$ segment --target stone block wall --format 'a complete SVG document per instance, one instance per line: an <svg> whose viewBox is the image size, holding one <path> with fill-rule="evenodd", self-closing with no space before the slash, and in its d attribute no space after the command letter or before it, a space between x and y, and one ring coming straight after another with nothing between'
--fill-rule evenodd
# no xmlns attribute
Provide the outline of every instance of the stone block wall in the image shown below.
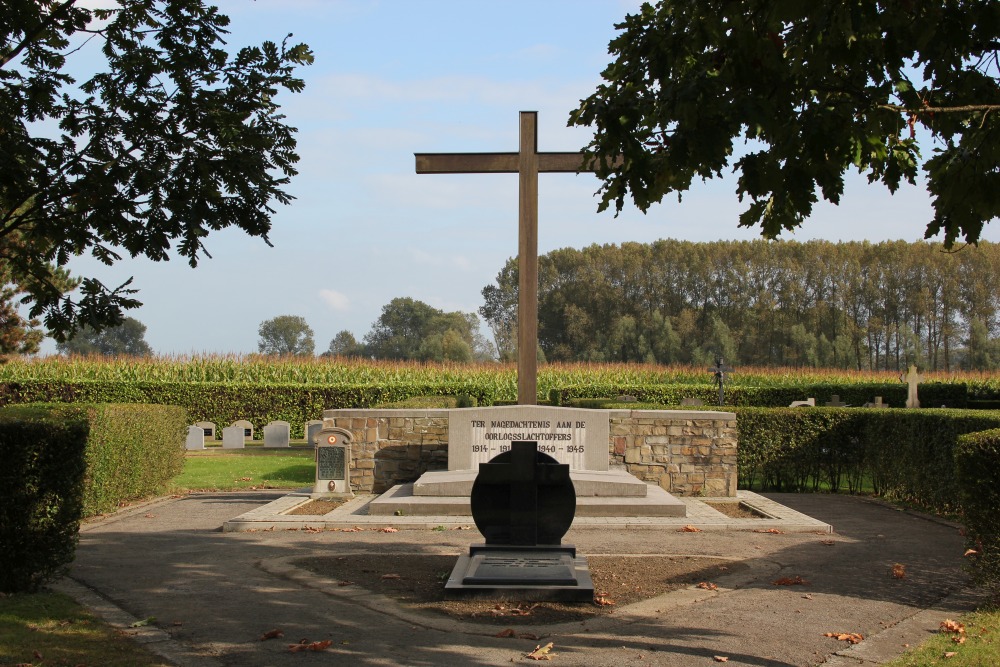
<svg viewBox="0 0 1000 667"><path fill-rule="evenodd" d="M695 411L646 411L610 410L609 463L621 465L638 478L660 486L672 494L735 497L737 484L737 437L736 418L734 413ZM352 432L351 487L357 493L382 493L397 484L414 481L427 470L447 470L448 432L448 410L368 410L339 409L324 411L324 427L335 426Z"/></svg>
<svg viewBox="0 0 1000 667"><path fill-rule="evenodd" d="M735 414L729 413L673 411L634 411L612 410L610 420L610 455L612 464L623 464L629 472L638 478L658 485L672 494L684 496L703 495L714 497L735 497L737 487L737 431Z"/></svg>
<svg viewBox="0 0 1000 667"><path fill-rule="evenodd" d="M346 429L352 433L350 475L352 490L357 493L381 493L400 483L414 481L427 470L447 470L448 414L446 410L329 410L324 413L324 427L334 426Z"/></svg>

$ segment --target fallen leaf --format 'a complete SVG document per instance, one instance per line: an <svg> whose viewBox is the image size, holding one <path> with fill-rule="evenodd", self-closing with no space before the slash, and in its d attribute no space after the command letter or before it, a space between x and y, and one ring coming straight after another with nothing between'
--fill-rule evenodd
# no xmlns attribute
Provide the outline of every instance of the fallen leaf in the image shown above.
<svg viewBox="0 0 1000 667"><path fill-rule="evenodd" d="M306 526L301 529L305 532L312 533L318 533L322 532L323 529L319 527L314 527Z"/></svg>
<svg viewBox="0 0 1000 667"><path fill-rule="evenodd" d="M943 657L947 659L950 658L954 657L958 653L953 651L948 651L950 652L945 652Z"/></svg>
<svg viewBox="0 0 1000 667"><path fill-rule="evenodd" d="M252 477L242 477L235 481L252 481Z"/></svg>
<svg viewBox="0 0 1000 667"><path fill-rule="evenodd" d="M697 584L697 587L702 589L709 590L718 590L718 586L716 584L709 582L704 582L704 581Z"/></svg>
<svg viewBox="0 0 1000 667"><path fill-rule="evenodd" d="M806 580L802 579L802 577L798 575L794 577L786 577L780 578L772 582L772 585L784 586L797 585L807 585L810 583Z"/></svg>
<svg viewBox="0 0 1000 667"><path fill-rule="evenodd" d="M680 532L702 532L702 530L692 525L686 525L677 531Z"/></svg>
<svg viewBox="0 0 1000 667"><path fill-rule="evenodd" d="M260 637L260 641L265 641L271 639L284 637L283 631L279 629L273 629L273 630L266 632Z"/></svg>
<svg viewBox="0 0 1000 667"><path fill-rule="evenodd" d="M962 623L954 621L950 619L946 619L940 623L940 629L942 632L959 633L965 633L965 627Z"/></svg>
<svg viewBox="0 0 1000 667"><path fill-rule="evenodd" d="M144 518L154 518L157 516L154 514L150 513L146 513L144 516Z"/></svg>
<svg viewBox="0 0 1000 667"><path fill-rule="evenodd" d="M136 621L129 625L130 628L136 628L148 626L156 621L156 617L151 616L144 619Z"/></svg>
<svg viewBox="0 0 1000 667"><path fill-rule="evenodd" d="M551 657L557 654L551 653L553 646L553 642L550 642L544 646L536 646L535 650L527 654L525 657L538 661L539 660L551 660Z"/></svg>
<svg viewBox="0 0 1000 667"><path fill-rule="evenodd" d="M332 645L332 640L325 640L310 643L306 642L301 642L298 644L291 644L288 646L290 652L312 651L324 651Z"/></svg>
<svg viewBox="0 0 1000 667"><path fill-rule="evenodd" d="M863 640L863 636L858 633L824 633L822 636L834 638L841 641L847 641L852 644L858 644Z"/></svg>
<svg viewBox="0 0 1000 667"><path fill-rule="evenodd" d="M387 526L387 527L380 528L378 532L385 533L394 533L399 532L397 528Z"/></svg>
<svg viewBox="0 0 1000 667"><path fill-rule="evenodd" d="M514 630L510 628L501 631L495 635L495 637L502 638L511 638L515 636Z"/></svg>
<svg viewBox="0 0 1000 667"><path fill-rule="evenodd" d="M821 543L822 544L826 546L832 546L835 544L835 540L822 540Z"/></svg>
<svg viewBox="0 0 1000 667"><path fill-rule="evenodd" d="M784 532L779 529L773 527L766 529L757 529L752 532L758 533L779 534L784 534Z"/></svg>
<svg viewBox="0 0 1000 667"><path fill-rule="evenodd" d="M959 644L965 643L966 639L966 637L962 635L956 635L951 637L951 641L952 641Z"/></svg>
<svg viewBox="0 0 1000 667"><path fill-rule="evenodd" d="M803 599L812 600L813 598L812 594L805 594L801 596Z"/></svg>
<svg viewBox="0 0 1000 667"><path fill-rule="evenodd" d="M609 606L617 604L613 599L608 598L604 593L594 596L594 603L599 606Z"/></svg>
<svg viewBox="0 0 1000 667"><path fill-rule="evenodd" d="M902 579L906 577L906 565L899 563L895 563L892 567L892 577L898 579Z"/></svg>
<svg viewBox="0 0 1000 667"><path fill-rule="evenodd" d="M471 530L471 527L466 525L467 526L458 526L452 529L455 530Z"/></svg>
<svg viewBox="0 0 1000 667"><path fill-rule="evenodd" d="M977 555L979 552L975 549L970 548L965 551L963 555L966 557L973 555Z"/></svg>
<svg viewBox="0 0 1000 667"><path fill-rule="evenodd" d="M345 586L351 585L354 583L353 582L346 580L342 580L344 581L339 581L337 585L342 587Z"/></svg>
<svg viewBox="0 0 1000 667"><path fill-rule="evenodd" d="M726 656L722 656L716 655L712 658L717 662L723 663L724 662L728 662L729 658Z"/></svg>
<svg viewBox="0 0 1000 667"><path fill-rule="evenodd" d="M381 579L384 580L394 580L401 579L401 575L393 573L382 574Z"/></svg>

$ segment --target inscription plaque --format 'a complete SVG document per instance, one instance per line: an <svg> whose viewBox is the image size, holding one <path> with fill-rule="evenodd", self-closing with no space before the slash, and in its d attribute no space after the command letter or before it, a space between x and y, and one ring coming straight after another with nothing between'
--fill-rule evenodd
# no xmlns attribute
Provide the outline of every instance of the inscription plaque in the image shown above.
<svg viewBox="0 0 1000 667"><path fill-rule="evenodd" d="M318 477L325 480L340 479L345 479L345 448L324 446L317 449L318 467Z"/></svg>

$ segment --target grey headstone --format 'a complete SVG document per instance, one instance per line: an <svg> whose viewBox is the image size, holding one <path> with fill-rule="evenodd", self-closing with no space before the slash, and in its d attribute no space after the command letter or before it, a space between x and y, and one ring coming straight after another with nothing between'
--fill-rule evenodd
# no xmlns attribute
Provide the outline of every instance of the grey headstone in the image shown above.
<svg viewBox="0 0 1000 667"><path fill-rule="evenodd" d="M806 400L797 401L793 401L788 407L815 407L815 398L810 398Z"/></svg>
<svg viewBox="0 0 1000 667"><path fill-rule="evenodd" d="M186 450L201 450L205 449L204 443L205 439L205 431L201 426L193 425L188 427L186 439Z"/></svg>
<svg viewBox="0 0 1000 667"><path fill-rule="evenodd" d="M245 431L243 427L237 425L223 428L222 448L240 449L245 448Z"/></svg>
<svg viewBox="0 0 1000 667"><path fill-rule="evenodd" d="M247 439L252 440L254 439L254 428L253 424L246 420L238 420L229 425L232 427L240 427L244 429L244 434Z"/></svg>
<svg viewBox="0 0 1000 667"><path fill-rule="evenodd" d="M304 435L307 443L312 446L316 446L316 437L323 427L323 420L310 420L305 423L304 428Z"/></svg>
<svg viewBox="0 0 1000 667"><path fill-rule="evenodd" d="M263 428L263 433L264 447L269 447L282 448L290 446L290 423L281 420L271 422Z"/></svg>
<svg viewBox="0 0 1000 667"><path fill-rule="evenodd" d="M216 438L216 425L211 422L201 421L196 423L193 425L203 429L205 439L209 441L214 441Z"/></svg>
<svg viewBox="0 0 1000 667"><path fill-rule="evenodd" d="M333 427L321 430L317 436L315 456L316 470L315 482L311 496L316 497L352 497L353 493L350 486L350 471L352 434L345 429Z"/></svg>

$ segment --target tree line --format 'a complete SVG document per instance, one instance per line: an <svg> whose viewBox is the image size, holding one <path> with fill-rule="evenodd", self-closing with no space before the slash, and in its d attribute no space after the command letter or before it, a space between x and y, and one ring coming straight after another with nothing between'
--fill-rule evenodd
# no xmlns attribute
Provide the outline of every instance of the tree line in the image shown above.
<svg viewBox="0 0 1000 667"><path fill-rule="evenodd" d="M561 248L539 258L539 348L549 361L601 361L705 364L721 356L727 363L871 369L903 369L911 363L928 370L993 369L1000 365L997 312L1000 279L1000 246L986 242L951 253L929 242L810 242L730 241L699 243L665 239L650 244L594 245L583 249ZM517 265L511 258L483 293L482 316L494 333L500 358L512 358L516 348Z"/></svg>

